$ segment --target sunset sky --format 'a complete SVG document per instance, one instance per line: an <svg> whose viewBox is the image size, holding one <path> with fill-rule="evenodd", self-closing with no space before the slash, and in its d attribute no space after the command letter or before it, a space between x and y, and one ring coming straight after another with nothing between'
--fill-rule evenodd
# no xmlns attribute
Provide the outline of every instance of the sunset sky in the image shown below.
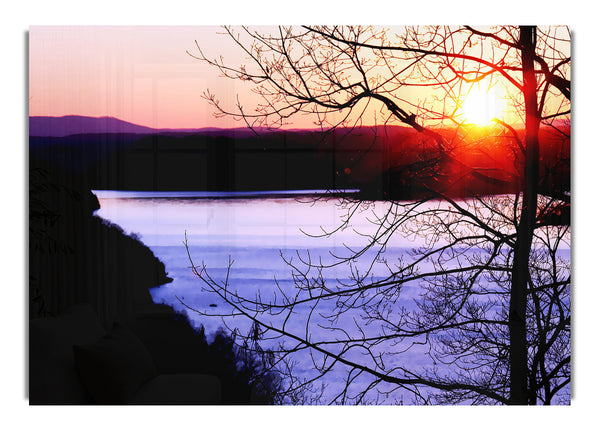
<svg viewBox="0 0 600 431"><path fill-rule="evenodd" d="M196 41L211 59L220 56L235 67L244 62L244 57L229 37L223 34L223 29L217 26L31 26L29 33L29 116L47 116L80 115L96 117L109 116L145 126L160 128L238 127L246 125L231 118L214 118L214 109L200 95L209 88L226 107L233 107L239 93L246 107L256 101L249 98L250 86L243 82L222 78L216 69L190 56L186 51L197 53ZM465 109L458 110L462 120L480 121L483 107L502 105L507 106L505 102L480 100L476 97L465 98ZM431 87L402 89L402 95L419 103L431 96ZM296 115L293 119L292 127L315 127L314 118ZM372 123L380 104L372 103L373 111L363 116L365 124ZM497 85L494 92L503 95L511 93ZM402 29L392 28L388 33L392 35ZM492 118L484 115L482 121Z"/></svg>
<svg viewBox="0 0 600 431"><path fill-rule="evenodd" d="M29 116L60 116L73 114L97 117L102 116L111 116L145 126L161 128L180 128L214 126L227 127L240 125L227 118L216 123L212 117L207 103L199 96L209 87L223 95L232 94L235 90L234 83L219 79L215 71L189 56L185 51L195 49L195 42L214 41L220 28L208 26L184 27L151 27L147 26L105 27L88 26L76 27L31 27L29 35Z"/></svg>

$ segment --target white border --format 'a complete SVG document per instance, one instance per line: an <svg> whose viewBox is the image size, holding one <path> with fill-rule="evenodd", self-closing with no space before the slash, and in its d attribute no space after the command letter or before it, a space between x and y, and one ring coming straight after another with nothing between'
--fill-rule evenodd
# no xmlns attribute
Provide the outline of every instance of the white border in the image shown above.
<svg viewBox="0 0 600 431"><path fill-rule="evenodd" d="M197 428L220 429L260 429L303 428L307 425L343 429L413 428L446 430L480 428L505 431L514 425L520 430L533 425L537 428L564 429L573 426L583 430L592 427L591 415L597 398L597 324L592 318L597 312L599 284L594 269L598 267L598 214L597 210L598 140L594 129L598 123L598 37L593 9L588 0L529 2L518 0L504 0L495 4L479 1L444 1L408 2L399 0L376 2L325 2L321 0L286 2L280 0L252 1L195 2L171 0L160 3L117 0L89 2L59 0L55 1L24 1L4 8L2 19L2 74L1 109L2 127L10 132L3 136L0 172L3 198L2 241L3 283L1 395L2 422L11 428L59 430L98 430L136 428L146 430ZM573 72L574 94L573 122L575 127L573 160L575 213L574 226L574 295L575 334L574 399L571 407L531 408L428 408L386 407L331 408L285 407L270 408L204 407L185 408L29 407L25 398L25 342L26 228L26 129L27 103L26 32L29 25L188 25L221 23L241 24L356 23L379 24L493 24L566 24L572 27L574 38Z"/></svg>

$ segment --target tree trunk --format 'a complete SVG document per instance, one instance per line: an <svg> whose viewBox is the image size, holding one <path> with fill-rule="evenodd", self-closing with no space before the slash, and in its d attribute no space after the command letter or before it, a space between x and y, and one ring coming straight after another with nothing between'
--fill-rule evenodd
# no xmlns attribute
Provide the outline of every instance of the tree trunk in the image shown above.
<svg viewBox="0 0 600 431"><path fill-rule="evenodd" d="M536 79L534 69L534 60L536 37L536 28L531 26L522 26L520 30L520 38L523 75L523 91L525 102L526 117L525 122L525 163L522 189L523 193L523 200L520 218L517 230L517 235L513 266L509 310L510 372L510 389L509 404L523 405L535 403L535 394L529 391L532 381L528 386L528 358L526 315L527 297L527 286L529 278L529 259L535 224L537 205L537 190L539 175L539 142L538 138L540 121L540 116L537 105Z"/></svg>

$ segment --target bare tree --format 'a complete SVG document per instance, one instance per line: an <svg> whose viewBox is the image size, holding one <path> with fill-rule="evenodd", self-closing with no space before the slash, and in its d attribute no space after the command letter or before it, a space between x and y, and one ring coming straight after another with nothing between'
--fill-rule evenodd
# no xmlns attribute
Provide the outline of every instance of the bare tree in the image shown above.
<svg viewBox="0 0 600 431"><path fill-rule="evenodd" d="M427 192L410 203L389 195L384 209L371 209L376 230L367 236L364 247L351 249L328 264L307 254L288 261L296 283L294 295L281 289L271 297L245 296L230 288L227 280L214 280L202 264L192 267L206 288L233 306L232 315L242 315L254 323L245 343L258 349L258 339L282 338L278 348L271 352L273 365L288 374L288 402L294 402L297 391L342 366L346 376L332 402L381 402L394 391L411 392L415 402L531 404L569 403L570 361L570 282L569 259L560 253L570 240L568 184L556 179L556 172L568 165L568 158L540 159L540 130L553 130L556 139L568 146L570 130L570 63L568 28L500 27L491 29L430 27L402 28L399 34L376 27L278 27L271 35L246 29L224 28L248 59L248 64L234 65L206 56L199 46L195 57L218 68L226 78L250 82L261 102L249 112L239 100L235 110L227 110L210 91L204 95L220 115L234 115L252 126L283 127L290 117L309 113L326 134L334 128L360 126L366 115L377 114L383 124L403 123L434 143L434 149L410 165L411 181ZM500 176L463 163L459 153L476 140L459 115L460 100L472 85L484 82L509 86L516 119L521 118L523 129L498 119L496 143L503 158L512 158L514 169ZM492 185L516 178L516 194L487 196L469 189L470 199L456 199L451 192L453 180L447 164L458 165L465 174ZM396 262L386 261L386 247L394 236L424 238L424 244ZM290 367L298 353L309 355L317 374L313 379L299 380ZM330 268L347 265L350 280L328 286L323 275ZM346 199L347 215L339 229L351 225L353 217L368 206L366 201ZM414 307L400 306L400 298L418 284ZM402 360L415 351L424 353L422 363L412 367ZM373 278L372 269L377 262L388 267L388 277ZM303 318L303 333L291 331L290 320ZM371 261L364 269L353 264L361 258Z"/></svg>

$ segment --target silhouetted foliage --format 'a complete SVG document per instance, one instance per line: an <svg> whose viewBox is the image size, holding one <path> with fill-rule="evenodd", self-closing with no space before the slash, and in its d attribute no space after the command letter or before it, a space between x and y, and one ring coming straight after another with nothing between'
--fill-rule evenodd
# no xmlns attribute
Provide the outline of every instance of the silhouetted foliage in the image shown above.
<svg viewBox="0 0 600 431"><path fill-rule="evenodd" d="M278 398L280 380L278 374L271 370L264 356L240 347L235 342L235 335L228 334L221 328L207 338L203 325L196 326L185 313L175 312L171 306L158 304L152 307L155 313L145 317L141 316L136 320L135 331L152 355L159 371L166 374L195 373L215 375L221 382L222 404L237 405L260 404L274 404L278 402Z"/></svg>
<svg viewBox="0 0 600 431"><path fill-rule="evenodd" d="M279 400L280 384L278 374L274 371L268 371L268 365L263 362L264 358L246 349L239 347L235 342L235 335L231 335L220 329L214 335L214 339L209 343L207 352L208 364L207 369L219 376L223 387L224 396L223 403L228 404L276 404Z"/></svg>
<svg viewBox="0 0 600 431"><path fill-rule="evenodd" d="M164 266L138 238L125 234L121 228L92 214L100 207L97 198L93 195L80 175L49 162L32 157L30 161L29 222L30 317L56 314L74 304L86 302L110 314L100 316L105 324L118 317L131 317L134 297L141 303L152 303L147 289L171 281L167 275Z"/></svg>
<svg viewBox="0 0 600 431"><path fill-rule="evenodd" d="M92 214L99 206L98 201L78 175L69 170L38 159L32 159L29 185L30 237L30 318L53 316L75 303L88 301L101 309L104 300L108 302L113 295L118 301L111 304L110 315L104 317L108 323L114 318L121 319L130 317L125 301L137 295L136 304L145 306L162 317L138 318L132 323L141 339L148 347L162 372L171 373L204 373L218 376L222 384L223 404L275 404L278 391L278 375L266 369L262 357L239 348L231 336L219 330L211 342L207 341L203 326L196 330L187 316L174 312L170 307L152 304L147 288L169 282L164 266L142 242L136 233L128 234L119 226Z"/></svg>

